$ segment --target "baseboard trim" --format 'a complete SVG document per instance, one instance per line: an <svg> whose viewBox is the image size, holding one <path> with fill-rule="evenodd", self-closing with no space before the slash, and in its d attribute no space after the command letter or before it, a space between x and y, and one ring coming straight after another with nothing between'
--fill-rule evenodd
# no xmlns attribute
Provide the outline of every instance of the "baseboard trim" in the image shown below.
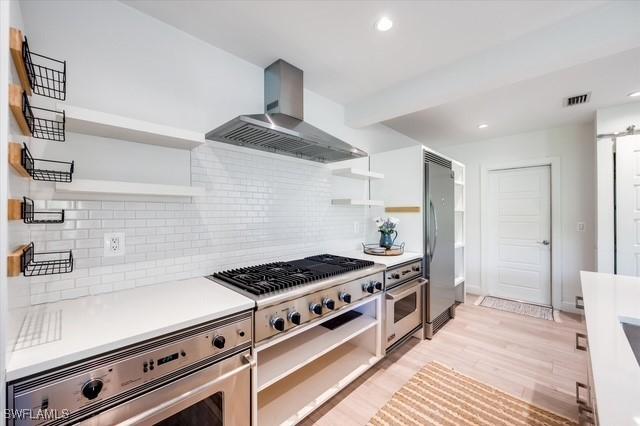
<svg viewBox="0 0 640 426"><path fill-rule="evenodd" d="M474 285L472 285L465 283L465 292L468 294L480 295L484 295L480 286Z"/></svg>
<svg viewBox="0 0 640 426"><path fill-rule="evenodd" d="M567 302L563 301L560 307L560 311L584 315L584 310L575 308L575 303Z"/></svg>

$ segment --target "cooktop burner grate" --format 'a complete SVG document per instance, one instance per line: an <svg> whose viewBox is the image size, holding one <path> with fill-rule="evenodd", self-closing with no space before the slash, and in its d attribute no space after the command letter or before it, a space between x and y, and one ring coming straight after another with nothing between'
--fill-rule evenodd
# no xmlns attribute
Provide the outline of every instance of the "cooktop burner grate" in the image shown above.
<svg viewBox="0 0 640 426"><path fill-rule="evenodd" d="M325 254L286 262L277 262L266 264L235 269L214 273L213 277L255 295L262 295L294 287L371 266L374 262Z"/></svg>

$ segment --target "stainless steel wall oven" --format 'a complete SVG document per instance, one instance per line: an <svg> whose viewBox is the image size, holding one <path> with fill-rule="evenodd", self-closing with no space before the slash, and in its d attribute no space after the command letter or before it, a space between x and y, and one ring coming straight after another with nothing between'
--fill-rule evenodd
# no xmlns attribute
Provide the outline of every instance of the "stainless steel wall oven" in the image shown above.
<svg viewBox="0 0 640 426"><path fill-rule="evenodd" d="M8 384L8 405L13 418L8 421L8 425L64 425L69 424L102 425L124 424L159 425L250 425L252 372L253 362L251 354L252 336L252 312L248 311L186 329L13 382Z"/></svg>

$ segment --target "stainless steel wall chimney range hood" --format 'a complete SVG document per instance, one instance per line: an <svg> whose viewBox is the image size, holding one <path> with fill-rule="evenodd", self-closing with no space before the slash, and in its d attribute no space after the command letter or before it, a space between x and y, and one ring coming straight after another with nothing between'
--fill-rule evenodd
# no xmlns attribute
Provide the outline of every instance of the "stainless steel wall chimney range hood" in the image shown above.
<svg viewBox="0 0 640 426"><path fill-rule="evenodd" d="M325 163L365 157L367 153L344 142L303 121L303 71L280 59L265 69L264 96L266 114L241 115L206 134L206 139L305 159Z"/></svg>

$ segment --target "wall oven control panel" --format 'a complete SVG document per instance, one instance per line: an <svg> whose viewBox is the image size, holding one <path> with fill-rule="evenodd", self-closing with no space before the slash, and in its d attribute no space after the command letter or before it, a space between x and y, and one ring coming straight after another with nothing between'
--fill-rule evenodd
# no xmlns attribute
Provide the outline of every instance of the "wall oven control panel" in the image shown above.
<svg viewBox="0 0 640 426"><path fill-rule="evenodd" d="M8 385L9 408L16 410L47 411L55 413L75 413L93 409L97 406L109 406L127 398L208 365L251 347L252 337L252 313L248 311L177 332L57 369L37 376L19 380ZM16 424L64 424L50 419L32 420L26 423L16 421Z"/></svg>
<svg viewBox="0 0 640 426"><path fill-rule="evenodd" d="M399 284L415 278L423 276L422 263L422 259L414 261L388 269L385 276L386 282L386 288L389 289L394 287Z"/></svg>

